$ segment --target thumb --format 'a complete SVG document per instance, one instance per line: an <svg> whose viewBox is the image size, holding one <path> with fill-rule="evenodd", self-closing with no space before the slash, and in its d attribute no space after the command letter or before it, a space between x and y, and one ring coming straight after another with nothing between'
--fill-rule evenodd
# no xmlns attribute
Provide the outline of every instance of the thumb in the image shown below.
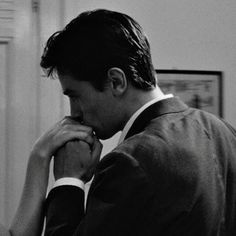
<svg viewBox="0 0 236 236"><path fill-rule="evenodd" d="M93 161L95 161L93 162L97 164L99 162L101 153L102 151L103 146L101 142L98 140L96 136L94 136L94 141L91 152L92 158Z"/></svg>

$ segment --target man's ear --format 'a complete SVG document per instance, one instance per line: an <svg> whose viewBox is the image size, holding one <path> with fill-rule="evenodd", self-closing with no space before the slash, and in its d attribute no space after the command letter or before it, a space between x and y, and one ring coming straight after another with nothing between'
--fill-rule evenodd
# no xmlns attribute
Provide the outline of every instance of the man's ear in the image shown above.
<svg viewBox="0 0 236 236"><path fill-rule="evenodd" d="M111 89L114 96L119 96L124 94L127 89L127 81L125 73L121 69L116 67L113 67L109 69L107 73L108 75L108 80L110 84Z"/></svg>

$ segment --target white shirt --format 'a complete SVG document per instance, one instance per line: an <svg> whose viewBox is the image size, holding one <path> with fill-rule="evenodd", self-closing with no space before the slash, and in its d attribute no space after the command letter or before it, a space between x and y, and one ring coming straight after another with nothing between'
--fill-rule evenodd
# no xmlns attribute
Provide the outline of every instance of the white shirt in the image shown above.
<svg viewBox="0 0 236 236"><path fill-rule="evenodd" d="M125 126L121 134L118 144L119 144L124 141L124 139L128 132L131 127L138 116L147 108L153 104L161 100L163 100L174 96L172 94L164 95L165 94L161 95L150 101L145 104L134 113L128 121Z"/></svg>
<svg viewBox="0 0 236 236"><path fill-rule="evenodd" d="M138 116L147 108L153 104L157 102L174 96L171 94L166 95L162 94L161 94L154 99L150 101L145 104L134 113L128 121L125 126L121 134L120 138L118 142L118 146L122 141L123 143L124 139L132 125ZM85 185L82 180L75 178L71 178L65 177L57 180L55 182L53 187L55 187L65 185L69 185L76 186L84 190L85 190Z"/></svg>

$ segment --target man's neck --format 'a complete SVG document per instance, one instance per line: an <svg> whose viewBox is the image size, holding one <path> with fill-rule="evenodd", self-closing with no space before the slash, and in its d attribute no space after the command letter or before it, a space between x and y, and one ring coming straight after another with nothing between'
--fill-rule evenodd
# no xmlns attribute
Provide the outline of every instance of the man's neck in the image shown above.
<svg viewBox="0 0 236 236"><path fill-rule="evenodd" d="M123 124L122 131L125 125L134 113L147 103L153 100L154 99L158 99L158 98L162 99L164 95L163 93L158 86L156 88L148 91L142 91L135 89L127 96L129 96L125 103L126 109L125 119L123 120Z"/></svg>
<svg viewBox="0 0 236 236"><path fill-rule="evenodd" d="M136 118L148 107L154 103L158 102L159 101L170 97L174 95L170 94L168 95L164 95L161 91L157 89L157 90L153 91L155 90L151 91L154 92L148 97L144 100L143 98L143 103L140 103L140 104L137 108L132 114L126 122L124 127L123 128L120 138L118 143L124 142L123 141L125 137L132 125Z"/></svg>
<svg viewBox="0 0 236 236"><path fill-rule="evenodd" d="M131 94L130 99L130 108L128 108L129 110L129 118L140 108L151 100L160 98L164 96L163 92L161 91L159 87L155 87L157 88L147 91L142 91L136 90Z"/></svg>

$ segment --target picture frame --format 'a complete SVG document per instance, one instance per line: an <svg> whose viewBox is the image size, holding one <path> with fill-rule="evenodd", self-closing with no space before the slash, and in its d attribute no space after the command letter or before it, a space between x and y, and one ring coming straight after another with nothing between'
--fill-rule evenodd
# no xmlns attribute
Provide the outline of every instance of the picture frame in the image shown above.
<svg viewBox="0 0 236 236"><path fill-rule="evenodd" d="M219 71L212 71L190 70L170 70L160 69L156 71L158 84L164 93L167 94L171 93L175 96L177 96L189 106L192 107L204 110L222 118L223 116L223 72Z"/></svg>

